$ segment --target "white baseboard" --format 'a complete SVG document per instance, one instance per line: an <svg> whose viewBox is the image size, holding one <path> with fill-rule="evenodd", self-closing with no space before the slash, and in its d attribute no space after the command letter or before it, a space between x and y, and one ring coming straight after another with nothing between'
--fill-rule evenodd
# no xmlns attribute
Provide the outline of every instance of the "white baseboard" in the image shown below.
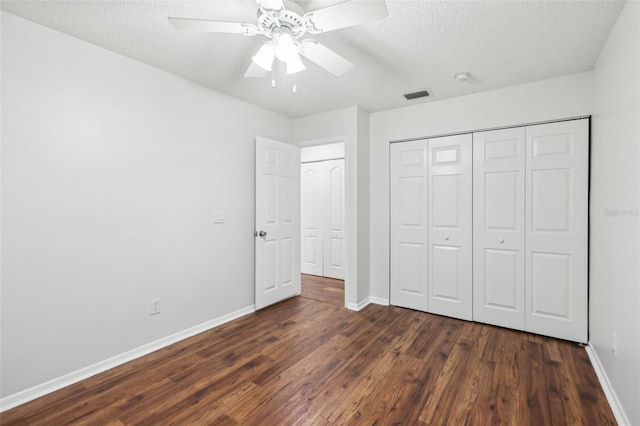
<svg viewBox="0 0 640 426"><path fill-rule="evenodd" d="M347 304L347 308L354 311L359 311L371 303L384 306L389 306L389 301L390 300L371 296L358 303L359 304L349 303Z"/></svg>
<svg viewBox="0 0 640 426"><path fill-rule="evenodd" d="M0 413L85 379L160 349L243 316L255 312L255 306L252 305L197 325L157 340L139 347L54 379L0 399Z"/></svg>
<svg viewBox="0 0 640 426"><path fill-rule="evenodd" d="M371 303L384 306L389 306L389 300L372 296L369 298Z"/></svg>
<svg viewBox="0 0 640 426"><path fill-rule="evenodd" d="M356 304L352 303L347 303L347 308L354 311L359 311L363 309L365 307L370 304L370 299L368 296L367 298Z"/></svg>
<svg viewBox="0 0 640 426"><path fill-rule="evenodd" d="M612 410L617 422L621 426L632 426L614 390L591 342L589 342L588 346L584 347L586 351L604 392L608 402Z"/></svg>

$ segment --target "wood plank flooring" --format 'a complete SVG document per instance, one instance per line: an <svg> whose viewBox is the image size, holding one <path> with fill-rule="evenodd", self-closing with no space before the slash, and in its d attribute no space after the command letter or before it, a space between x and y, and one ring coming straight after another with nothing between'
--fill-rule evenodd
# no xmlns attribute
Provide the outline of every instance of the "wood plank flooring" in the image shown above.
<svg viewBox="0 0 640 426"><path fill-rule="evenodd" d="M333 304L339 306L345 306L344 287L344 281L336 279L305 274L301 274L301 279L302 297L324 302Z"/></svg>
<svg viewBox="0 0 640 426"><path fill-rule="evenodd" d="M602 425L615 424L614 418L583 348L573 343L399 308L370 305L359 312L351 312L343 307L302 297L297 297L193 337L1 414L2 425L133 425L179 424L184 425L325 425L329 424L478 425L492 424L525 425L571 424Z"/></svg>

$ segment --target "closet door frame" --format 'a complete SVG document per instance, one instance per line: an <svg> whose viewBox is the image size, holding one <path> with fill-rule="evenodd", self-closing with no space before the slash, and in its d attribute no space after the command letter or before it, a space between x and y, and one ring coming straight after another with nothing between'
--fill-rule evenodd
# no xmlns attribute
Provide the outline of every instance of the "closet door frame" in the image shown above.
<svg viewBox="0 0 640 426"><path fill-rule="evenodd" d="M302 245L302 273L343 280L345 279L345 261L346 251L345 228L345 163L343 158L337 159L312 161L301 164L302 182L302 237L304 241ZM313 188L304 188L311 178L313 172ZM314 254L310 260L308 254Z"/></svg>
<svg viewBox="0 0 640 426"><path fill-rule="evenodd" d="M590 117L577 117L537 124L516 126L456 134L472 136L473 166L472 236L472 320L579 342L588 341L588 324L589 128ZM434 311L432 282L433 244L437 244L438 234L432 229L433 201L430 193L413 198L418 210L425 209L426 230L421 221L411 224L402 224L400 207L403 201L398 193L398 180L403 177L415 177L431 188L431 156L413 165L413 175L400 173L396 168L403 147L406 151L428 149L428 141L449 136L390 142L390 304L445 315L449 314ZM414 277L426 277L427 291L417 284L409 286L414 294L427 299L417 303L400 298L402 267L399 245L403 243L427 249L427 262L422 253L415 257L421 261L406 269ZM556 213L544 216L541 202L547 195L565 204L566 228L537 226L546 220L550 223L560 223ZM573 132L571 142L561 140L555 145L551 139ZM549 138L536 148L535 138ZM554 294L556 280L563 294ZM500 192L510 194L512 198L499 196ZM557 204L547 200L547 207ZM536 191L545 185L547 190ZM407 231L413 227L413 236Z"/></svg>

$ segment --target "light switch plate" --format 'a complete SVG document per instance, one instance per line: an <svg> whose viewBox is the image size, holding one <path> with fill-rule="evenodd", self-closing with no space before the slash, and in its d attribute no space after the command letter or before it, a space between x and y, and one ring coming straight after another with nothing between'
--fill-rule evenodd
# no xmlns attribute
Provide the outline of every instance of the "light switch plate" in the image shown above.
<svg viewBox="0 0 640 426"><path fill-rule="evenodd" d="M219 224L221 224L225 222L224 215L224 210L215 210L214 213L214 223Z"/></svg>

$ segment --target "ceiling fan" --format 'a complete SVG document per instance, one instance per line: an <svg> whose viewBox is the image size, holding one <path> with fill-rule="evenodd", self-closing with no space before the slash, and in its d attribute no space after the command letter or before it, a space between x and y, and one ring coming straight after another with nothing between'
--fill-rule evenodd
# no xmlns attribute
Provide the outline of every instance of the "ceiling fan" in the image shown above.
<svg viewBox="0 0 640 426"><path fill-rule="evenodd" d="M266 37L265 42L253 57L251 63L244 76L251 78L264 77L268 72L273 70L273 64L276 59L286 63L287 74L294 74L305 69L300 56L302 56L336 76L341 76L353 67L352 63L333 51L312 39L299 40L306 34L317 34L357 25L367 22L385 18L388 14L384 0L370 1L348 0L325 8L305 13L299 5L287 0L256 0L258 5L257 24L228 22L170 17L169 21L177 30L239 34L247 36L261 35Z"/></svg>

